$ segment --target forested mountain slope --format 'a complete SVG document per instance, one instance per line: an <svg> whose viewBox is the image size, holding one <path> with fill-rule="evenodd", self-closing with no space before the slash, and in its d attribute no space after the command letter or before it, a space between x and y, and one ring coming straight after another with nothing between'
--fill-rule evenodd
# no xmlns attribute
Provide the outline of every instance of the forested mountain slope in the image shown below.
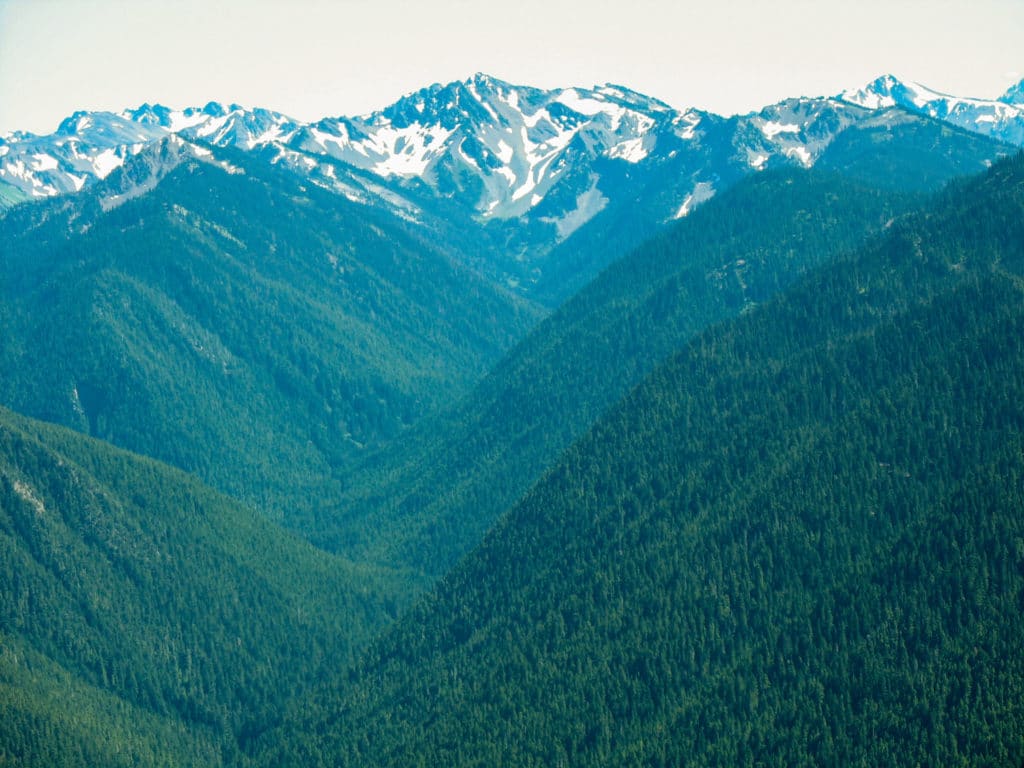
<svg viewBox="0 0 1024 768"><path fill-rule="evenodd" d="M119 766L218 765L239 759L244 742L274 719L285 701L327 673L348 666L372 636L402 608L393 598L410 590L396 575L353 566L317 550L178 471L59 427L41 424L0 409L0 755L7 766Z"/></svg>
<svg viewBox="0 0 1024 768"><path fill-rule="evenodd" d="M797 279L806 270L858 245L917 198L874 190L831 173L812 171L764 172L712 200L664 234L621 259L526 338L453 411L427 421L349 476L345 500L335 520L327 513L306 527L327 547L359 556L417 567L436 578L479 541L490 524L521 495L578 435L658 364L706 326L752 308Z"/></svg>
<svg viewBox="0 0 1024 768"><path fill-rule="evenodd" d="M965 765L1018 765L1024 757L1024 286L1024 155L952 187L929 209L896 222L883 240L814 272L765 305L699 334L575 444L428 599L376 645L359 669L301 706L284 728L265 736L265 765Z"/></svg>
<svg viewBox="0 0 1024 768"><path fill-rule="evenodd" d="M534 323L539 314L524 302L456 264L393 217L361 207L241 153L195 147L174 139L137 158L87 193L14 209L1 219L0 337L0 402L30 416L58 422L185 469L237 497L284 517L324 492L323 480L370 446L402 432L411 423L465 391Z"/></svg>

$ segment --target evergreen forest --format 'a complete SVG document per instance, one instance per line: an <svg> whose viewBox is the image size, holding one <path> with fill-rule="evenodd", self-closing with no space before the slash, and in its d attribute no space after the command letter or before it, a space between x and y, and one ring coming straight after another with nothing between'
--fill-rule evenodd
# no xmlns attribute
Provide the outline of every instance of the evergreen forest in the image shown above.
<svg viewBox="0 0 1024 768"><path fill-rule="evenodd" d="M739 318L709 327L653 372L567 451L432 593L377 642L356 669L325 686L264 741L266 765L1016 765L1024 755L1024 200L1024 155L974 181L953 185L934 203L893 223L882 238L807 274L788 290Z"/></svg>

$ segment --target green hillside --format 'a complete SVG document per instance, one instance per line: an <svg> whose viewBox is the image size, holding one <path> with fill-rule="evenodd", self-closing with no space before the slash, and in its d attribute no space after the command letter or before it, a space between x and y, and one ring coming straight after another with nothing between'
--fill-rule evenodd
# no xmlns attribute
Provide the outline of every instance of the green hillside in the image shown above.
<svg viewBox="0 0 1024 768"><path fill-rule="evenodd" d="M323 545L356 556L416 567L436 578L479 541L492 522L517 500L566 447L633 386L696 333L714 323L754 308L813 267L857 246L882 227L913 198L873 190L828 173L789 171L759 175L720 195L667 232L621 259L534 331L500 363L463 402L442 417L430 419L348 476L345 501L334 517L330 511L306 526Z"/></svg>
<svg viewBox="0 0 1024 768"><path fill-rule="evenodd" d="M1020 765L1024 750L1024 156L1017 156L979 179L955 185L927 210L894 223L885 238L808 276L767 304L698 335L576 443L433 594L376 645L358 670L299 706L283 728L264 737L264 765L454 766L867 765Z"/></svg>
<svg viewBox="0 0 1024 768"><path fill-rule="evenodd" d="M1019 150L1012 145L1000 143L941 121L891 109L853 129L840 133L824 152L816 164L819 169L840 171L845 177L859 180L882 188L909 191L934 191L955 177L974 174L998 157L1014 155Z"/></svg>
<svg viewBox="0 0 1024 768"><path fill-rule="evenodd" d="M401 577L351 565L315 549L180 472L66 430L0 411L0 753L6 766L119 765L216 765L235 761L249 739L276 719L284 701L331 671L348 666L368 640L403 607L392 598L410 591Z"/></svg>
<svg viewBox="0 0 1024 768"><path fill-rule="evenodd" d="M443 252L413 237L400 222L322 190L303 187L295 177L237 153L221 152L236 172L191 159L157 159L175 164L152 189L109 210L115 177L85 195L15 209L0 219L2 324L0 402L20 412L77 429L190 471L233 496L285 517L325 493L326 479L369 447L402 433L412 423L467 390L537 320L537 311L449 260ZM140 174L131 164L121 174Z"/></svg>

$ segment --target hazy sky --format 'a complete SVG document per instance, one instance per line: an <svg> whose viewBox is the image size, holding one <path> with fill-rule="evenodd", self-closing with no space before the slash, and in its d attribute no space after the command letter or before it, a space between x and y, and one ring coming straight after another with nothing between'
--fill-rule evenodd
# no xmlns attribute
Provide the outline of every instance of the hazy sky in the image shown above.
<svg viewBox="0 0 1024 768"><path fill-rule="evenodd" d="M508 0L499 3L465 0L249 0L0 0L0 133L17 129L49 134L74 109L121 109L149 101L180 108L215 101L271 108L301 119L367 113L423 85L465 78L479 70L515 83L548 87L620 83L680 107L694 106L726 114L749 111L788 96L829 96L888 72L957 95L995 97L1024 75L1024 0L567 0Z"/></svg>

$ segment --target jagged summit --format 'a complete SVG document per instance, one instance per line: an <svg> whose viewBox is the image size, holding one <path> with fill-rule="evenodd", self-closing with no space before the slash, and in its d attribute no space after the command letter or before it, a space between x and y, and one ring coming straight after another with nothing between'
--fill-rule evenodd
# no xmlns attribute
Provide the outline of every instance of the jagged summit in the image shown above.
<svg viewBox="0 0 1024 768"><path fill-rule="evenodd" d="M487 122L494 117L482 106L486 99L481 96L478 88L483 87L489 91L494 87L489 84L472 78L465 81L458 81L446 84L435 83L400 99L380 112L369 115L366 122L380 124L385 119L398 128L406 128L418 122L425 122L440 125L450 131L464 121L476 122Z"/></svg>
<svg viewBox="0 0 1024 768"><path fill-rule="evenodd" d="M609 82L595 87L594 91L598 94L623 104L656 111L674 112L674 108L665 102L629 88L623 85Z"/></svg>
<svg viewBox="0 0 1024 768"><path fill-rule="evenodd" d="M898 103L893 94L907 88L900 79L891 74L884 74L859 89L849 89L841 93L838 97L844 101L870 109L877 109L893 107Z"/></svg>
<svg viewBox="0 0 1024 768"><path fill-rule="evenodd" d="M936 111L940 111L938 105L951 103L968 102L988 103L983 100L959 97L937 91L915 81L902 79L892 74L886 74L877 78L860 89L848 89L836 98L871 109L883 109L895 106L922 109L931 104Z"/></svg>
<svg viewBox="0 0 1024 768"><path fill-rule="evenodd" d="M82 110L78 110L73 113L62 121L58 127L56 133L60 135L71 135L85 130L90 127L92 120L92 113Z"/></svg>
<svg viewBox="0 0 1024 768"><path fill-rule="evenodd" d="M431 85L405 96L385 109L362 117L323 120L300 131L287 149L314 155L325 155L385 179L417 180L445 194L455 194L478 215L487 218L521 217L537 207L561 179L574 176L585 185L568 198L569 211L577 210L576 198L591 185L589 172L579 177L581 167L602 158L638 163L648 157L655 144L654 126L672 121L676 114L662 103L618 87L608 86L597 89L570 88L550 91L514 85L480 72L464 80ZM601 208L601 195L591 194L589 206L595 212Z"/></svg>

